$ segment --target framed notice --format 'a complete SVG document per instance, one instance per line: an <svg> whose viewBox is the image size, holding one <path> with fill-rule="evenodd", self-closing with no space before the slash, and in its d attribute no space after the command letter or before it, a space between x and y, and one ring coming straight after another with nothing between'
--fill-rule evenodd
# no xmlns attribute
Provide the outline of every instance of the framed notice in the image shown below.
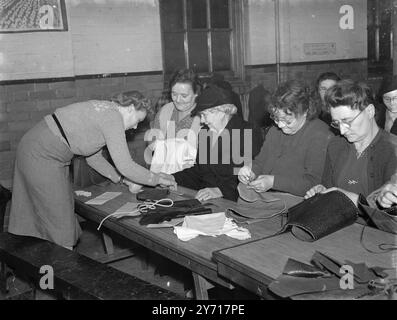
<svg viewBox="0 0 397 320"><path fill-rule="evenodd" d="M64 0L0 0L0 33L36 32L61 31L67 31L68 29L67 24L65 2Z"/></svg>

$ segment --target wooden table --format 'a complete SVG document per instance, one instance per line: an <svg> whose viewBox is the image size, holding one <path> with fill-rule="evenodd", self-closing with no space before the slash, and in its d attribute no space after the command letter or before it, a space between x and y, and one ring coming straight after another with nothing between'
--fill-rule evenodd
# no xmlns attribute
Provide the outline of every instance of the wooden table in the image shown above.
<svg viewBox="0 0 397 320"><path fill-rule="evenodd" d="M251 239L245 240L237 240L224 235L213 237L200 236L191 240L186 242L179 240L173 231L173 228L159 228L153 229L139 224L139 217L135 218L127 218L119 219L111 218L105 221L102 227L107 228L187 268L192 271L195 284L196 298L201 299L208 299L207 291L209 284L207 280L229 288L233 288L230 282L219 276L217 263L212 258L214 252L252 242L263 238L276 232L281 227L281 218L274 218L270 219L265 222L260 222L246 226L249 230L251 234ZM76 213L89 220L98 223L105 217L119 208L127 202L135 202L135 196L129 192L127 187L113 184L110 184L105 187L101 186L93 186L86 188L82 188L82 190L91 192L92 196L88 198L81 196L75 196L75 209ZM122 194L100 206L84 204L86 201L95 197L107 191L120 191ZM191 198L196 192L182 187L178 187L178 192L183 192L184 196L170 194L170 198L177 200ZM223 199L212 199L208 202L214 203L226 209L230 201Z"/></svg>
<svg viewBox="0 0 397 320"><path fill-rule="evenodd" d="M354 263L365 262L369 267L376 266L389 268L390 277L396 277L397 263L396 252L374 254L367 251L360 242L360 236L364 226L356 223L314 242L305 242L297 239L289 232L272 238L264 239L236 247L223 250L214 253L214 258L218 263L218 273L227 279L263 297L267 297L269 293L267 289L268 285L281 274L288 259L292 258L310 264L310 260L315 251L325 253L341 262L348 260ZM379 252L378 244L383 243L396 244L396 236L370 227L365 227L363 242L368 249ZM313 294L309 298L314 299Z"/></svg>

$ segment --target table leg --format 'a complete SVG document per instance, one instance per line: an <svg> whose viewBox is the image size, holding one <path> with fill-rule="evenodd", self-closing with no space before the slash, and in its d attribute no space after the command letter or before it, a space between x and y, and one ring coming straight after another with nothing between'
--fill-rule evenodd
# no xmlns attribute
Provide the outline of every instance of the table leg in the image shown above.
<svg viewBox="0 0 397 320"><path fill-rule="evenodd" d="M114 253L114 247L112 238L108 235L103 232L101 233L104 244L106 254L108 254L109 255Z"/></svg>
<svg viewBox="0 0 397 320"><path fill-rule="evenodd" d="M195 296L197 300L208 300L208 289L212 288L213 286L212 284L208 282L205 278L198 274L194 272L192 272L194 282Z"/></svg>

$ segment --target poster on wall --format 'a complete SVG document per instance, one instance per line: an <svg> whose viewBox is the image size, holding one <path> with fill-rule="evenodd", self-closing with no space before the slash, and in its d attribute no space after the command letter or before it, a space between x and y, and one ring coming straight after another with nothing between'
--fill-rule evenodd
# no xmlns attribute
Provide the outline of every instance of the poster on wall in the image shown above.
<svg viewBox="0 0 397 320"><path fill-rule="evenodd" d="M34 32L47 31L67 31L66 9L64 0L0 0L0 33Z"/></svg>

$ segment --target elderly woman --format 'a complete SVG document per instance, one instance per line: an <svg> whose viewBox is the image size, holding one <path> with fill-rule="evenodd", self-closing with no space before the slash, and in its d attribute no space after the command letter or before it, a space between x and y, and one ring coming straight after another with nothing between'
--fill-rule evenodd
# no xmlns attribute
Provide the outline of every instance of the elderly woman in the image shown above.
<svg viewBox="0 0 397 320"><path fill-rule="evenodd" d="M151 106L148 100L136 90L117 95L112 101L105 101L93 100L73 104L57 109L53 114L46 117L23 136L17 148L13 187L12 201L8 231L15 234L37 237L51 241L68 248L72 248L76 244L81 231L74 212L74 198L72 189L69 179L69 165L74 155L81 155L85 157L89 165L101 174L115 183L126 181L132 181L147 185L154 186L159 184L165 186L175 186L174 177L167 175L153 173L135 163L131 158L125 136L125 131L136 127L151 111ZM111 165L102 155L102 148L106 145L116 168Z"/></svg>
<svg viewBox="0 0 397 320"><path fill-rule="evenodd" d="M381 228L387 230L392 230L392 219L376 208L373 194L392 178L397 168L397 159L396 155L397 137L379 128L375 120L375 111L373 95L370 89L367 85L349 80L342 80L326 92L325 100L330 109L332 120L331 126L340 130L341 136L337 136L329 143L324 171L321 184L315 186L307 191L306 198L310 197L317 193L322 193L337 189L345 194L371 216L373 222ZM372 211L368 205L367 200L373 208Z"/></svg>
<svg viewBox="0 0 397 320"><path fill-rule="evenodd" d="M327 146L330 139L333 135L326 124L317 118L317 110L306 87L299 81L289 81L279 86L275 93L269 109L272 118L277 126L271 128L266 135L266 139L259 154L254 160L252 166L244 166L239 173L239 180L259 193L271 190L286 192L299 196L304 196L307 190L321 181Z"/></svg>
<svg viewBox="0 0 397 320"><path fill-rule="evenodd" d="M391 133L397 136L397 79L395 78L387 84L381 91L381 93L383 104L378 108L377 113L377 121L378 125L386 131Z"/></svg>
<svg viewBox="0 0 397 320"><path fill-rule="evenodd" d="M236 115L237 109L232 103L230 95L223 89L212 85L204 90L197 100L197 105L193 115L200 115L202 123L206 125L208 129L200 131L198 152L196 162L194 166L174 174L175 179L180 185L197 190L196 198L204 201L213 198L223 197L232 201L236 201L238 197L237 186L238 182L237 175L238 169L242 166L244 161L248 162L252 161L252 157L256 155L259 151L262 143L261 135L259 129L254 129L246 122Z"/></svg>
<svg viewBox="0 0 397 320"><path fill-rule="evenodd" d="M157 113L153 123L150 132L147 132L146 141L157 140L150 146L154 153L151 161L151 171L158 172L173 173L193 165L196 157L197 149L197 136L201 127L199 116L191 117L191 113L196 105L196 99L200 92L201 88L197 75L191 70L187 69L176 71L170 82L170 89L172 101L164 105Z"/></svg>

